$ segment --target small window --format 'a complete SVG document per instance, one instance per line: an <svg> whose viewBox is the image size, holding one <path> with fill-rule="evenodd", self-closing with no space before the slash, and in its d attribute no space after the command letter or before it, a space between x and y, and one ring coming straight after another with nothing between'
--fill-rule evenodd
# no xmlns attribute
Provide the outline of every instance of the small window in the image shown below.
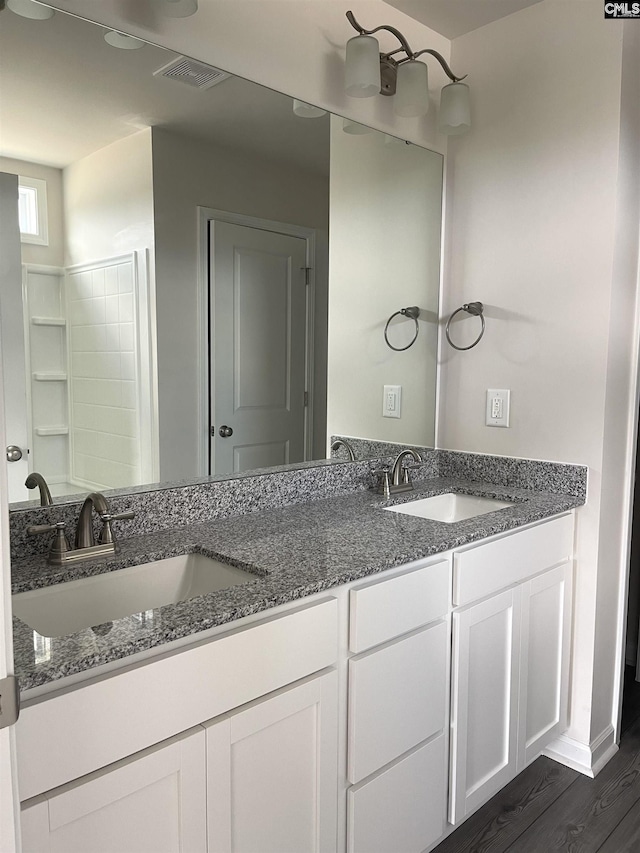
<svg viewBox="0 0 640 853"><path fill-rule="evenodd" d="M21 242L42 245L48 245L47 208L46 184L45 180L19 176L19 218L21 237Z"/></svg>

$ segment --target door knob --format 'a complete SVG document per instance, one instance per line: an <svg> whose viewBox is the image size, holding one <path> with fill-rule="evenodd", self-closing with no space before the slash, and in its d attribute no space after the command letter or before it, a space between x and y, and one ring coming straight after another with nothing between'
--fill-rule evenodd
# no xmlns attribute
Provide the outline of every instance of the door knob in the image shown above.
<svg viewBox="0 0 640 853"><path fill-rule="evenodd" d="M229 437L233 435L233 429L226 425L222 425L219 429L219 435L223 438Z"/></svg>
<svg viewBox="0 0 640 853"><path fill-rule="evenodd" d="M6 457L8 462L16 462L22 459L23 454L21 448L15 445L10 445L6 447Z"/></svg>

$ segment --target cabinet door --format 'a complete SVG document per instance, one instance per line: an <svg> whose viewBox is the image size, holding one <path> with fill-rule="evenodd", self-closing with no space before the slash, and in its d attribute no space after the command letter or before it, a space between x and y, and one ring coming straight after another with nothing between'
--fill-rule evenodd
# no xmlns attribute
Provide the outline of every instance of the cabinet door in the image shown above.
<svg viewBox="0 0 640 853"><path fill-rule="evenodd" d="M511 589L453 614L453 670L452 693L451 787L450 820L455 823L504 786L516 773L517 749L517 729L520 616L520 589Z"/></svg>
<svg viewBox="0 0 640 853"><path fill-rule="evenodd" d="M570 644L571 562L568 562L522 585L522 608L519 737L518 770L522 769L539 755L547 744L565 730L567 725L568 673Z"/></svg>
<svg viewBox="0 0 640 853"><path fill-rule="evenodd" d="M207 742L207 801L209 853L318 853L337 850L337 680L335 671L305 680L206 724Z"/></svg>
<svg viewBox="0 0 640 853"><path fill-rule="evenodd" d="M22 812L23 853L153 853L202 853L206 852L205 731L200 727L157 746L26 802Z"/></svg>

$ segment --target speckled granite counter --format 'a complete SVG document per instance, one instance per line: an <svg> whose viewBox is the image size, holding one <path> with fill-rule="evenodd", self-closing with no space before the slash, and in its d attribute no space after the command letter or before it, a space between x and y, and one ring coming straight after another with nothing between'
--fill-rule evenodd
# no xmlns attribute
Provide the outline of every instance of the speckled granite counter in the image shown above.
<svg viewBox="0 0 640 853"><path fill-rule="evenodd" d="M99 632L90 628L71 635L42 640L24 623L14 616L15 669L23 691L129 656L331 588L424 557L438 553L569 510L584 503L584 495L566 495L441 477L417 482L415 491L394 496L389 501L367 490L301 504L226 518L172 530L139 535L122 541L120 555L57 570L46 565L42 556L30 556L13 563L13 593L189 552L199 552L256 572L255 581L115 621ZM383 507L450 491L456 491L514 501L514 506L450 525L397 513L383 512Z"/></svg>

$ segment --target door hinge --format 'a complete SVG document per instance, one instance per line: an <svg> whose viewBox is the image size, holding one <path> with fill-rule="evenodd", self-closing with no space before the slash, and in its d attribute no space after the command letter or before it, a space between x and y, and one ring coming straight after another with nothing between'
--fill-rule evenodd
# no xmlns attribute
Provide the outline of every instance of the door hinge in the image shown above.
<svg viewBox="0 0 640 853"><path fill-rule="evenodd" d="M210 437L215 437L215 427L216 426L212 425L210 427Z"/></svg>
<svg viewBox="0 0 640 853"><path fill-rule="evenodd" d="M15 724L19 717L20 705L20 696L18 679L14 676L10 676L0 680L0 729L10 726Z"/></svg>
<svg viewBox="0 0 640 853"><path fill-rule="evenodd" d="M311 272L313 268L309 267L303 267L300 269L304 270L305 276L305 286L309 286L311 281Z"/></svg>
<svg viewBox="0 0 640 853"><path fill-rule="evenodd" d="M304 404L303 402L304 407L307 407L309 403L309 396L308 391L305 391L304 394Z"/></svg>

